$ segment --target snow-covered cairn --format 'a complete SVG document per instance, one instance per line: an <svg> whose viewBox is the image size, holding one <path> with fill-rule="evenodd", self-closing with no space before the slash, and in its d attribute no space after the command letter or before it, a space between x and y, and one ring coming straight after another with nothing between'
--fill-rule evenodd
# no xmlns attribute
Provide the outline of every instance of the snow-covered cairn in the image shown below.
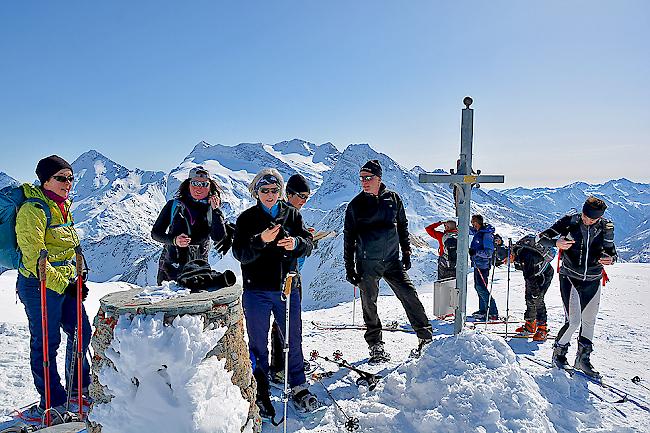
<svg viewBox="0 0 650 433"><path fill-rule="evenodd" d="M160 433L229 432L257 432L262 429L257 408L254 402L256 392L244 333L240 285L214 292L186 293L152 303L150 298L140 297L141 289L112 293L101 299L101 305L94 322L96 330L92 340L94 353L90 394L94 401L89 416L90 425L88 431L92 433L131 433L147 431Z"/></svg>

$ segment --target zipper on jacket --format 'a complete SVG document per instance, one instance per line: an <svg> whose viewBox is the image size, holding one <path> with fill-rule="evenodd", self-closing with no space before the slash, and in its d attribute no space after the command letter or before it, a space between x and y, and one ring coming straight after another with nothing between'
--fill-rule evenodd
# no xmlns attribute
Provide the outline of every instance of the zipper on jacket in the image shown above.
<svg viewBox="0 0 650 433"><path fill-rule="evenodd" d="M588 254L589 244L590 232L590 228L591 227L587 226L587 238L585 246L584 268L583 281L587 280L586 279L588 264Z"/></svg>

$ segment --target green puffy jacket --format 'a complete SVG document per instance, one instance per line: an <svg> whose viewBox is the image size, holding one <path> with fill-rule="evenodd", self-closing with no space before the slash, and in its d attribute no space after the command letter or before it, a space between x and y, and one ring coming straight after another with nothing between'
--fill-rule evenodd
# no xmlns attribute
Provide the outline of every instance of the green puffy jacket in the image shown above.
<svg viewBox="0 0 650 433"><path fill-rule="evenodd" d="M75 267L71 261L75 255L75 247L79 245L79 239L74 227L70 225L54 227L65 223L62 212L54 201L46 197L40 187L29 184L22 185L26 198L37 198L44 201L49 207L52 215L50 227L46 229L46 215L37 203L30 202L22 205L17 213L16 226L17 243L22 255L22 262L19 271L24 277L32 277L37 275L37 264L40 252L43 248L48 251L48 261L46 271L46 280L47 288L62 294L69 283L76 273ZM68 221L72 221L72 215L70 211L71 202L66 200L65 205L68 216ZM52 266L51 263L69 261L70 263L59 266Z"/></svg>

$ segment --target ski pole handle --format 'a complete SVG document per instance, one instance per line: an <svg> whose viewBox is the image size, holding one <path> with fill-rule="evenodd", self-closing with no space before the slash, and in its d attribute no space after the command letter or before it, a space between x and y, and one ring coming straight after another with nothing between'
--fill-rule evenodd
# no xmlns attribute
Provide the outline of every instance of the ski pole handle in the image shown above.
<svg viewBox="0 0 650 433"><path fill-rule="evenodd" d="M293 282L293 278L298 274L292 270L291 272L287 273L284 284L283 290L283 294L285 298L291 293L292 286Z"/></svg>
<svg viewBox="0 0 650 433"><path fill-rule="evenodd" d="M39 255L37 271L38 275L38 278L41 282L46 280L46 271L48 252L46 249L44 249L40 251Z"/></svg>

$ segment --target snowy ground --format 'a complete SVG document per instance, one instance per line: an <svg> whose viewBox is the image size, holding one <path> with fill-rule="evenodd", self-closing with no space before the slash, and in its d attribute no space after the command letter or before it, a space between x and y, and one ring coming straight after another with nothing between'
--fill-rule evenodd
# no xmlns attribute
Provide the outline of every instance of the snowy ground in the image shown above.
<svg viewBox="0 0 650 433"><path fill-rule="evenodd" d="M537 344L521 339L506 341L492 333L467 331L460 338L452 337L452 324L432 321L436 338L419 360L408 361L408 352L417 344L415 335L398 332L384 332L386 347L394 359L389 363L371 368L366 365L367 353L362 330L326 331L313 329L311 320L349 324L352 320L352 301L333 308L303 313L305 356L313 349L328 357L335 350L342 351L345 359L365 369L382 374L386 378L372 391L355 386L356 374L337 370L336 366L323 361L320 366L337 373L323 381L347 415L359 418L361 432L501 432L512 431L535 432L649 432L650 428L648 413L629 402L610 403L620 399L605 389L577 377L570 379L560 372L551 370L528 361L525 355L550 361L552 343ZM608 268L611 280L603 290L592 361L610 383L627 390L647 403L650 399L648 368L645 362L650 351L650 340L643 326L645 316L650 307L650 264L618 264ZM28 333L22 305L14 301L15 271L0 275L0 414L37 399L28 367ZM290 410L288 431L329 433L344 432L344 416L331 405L314 414L300 417ZM546 297L551 333L555 333L564 319L556 278ZM519 272L512 272L510 286L510 316L521 320L524 309L522 276ZM395 321L407 326L405 314L395 296L381 296L379 303L380 316L384 322ZM119 283L91 284L91 293L86 305L91 315L97 311L98 299L106 293L128 287ZM507 270L503 267L497 271L494 281L494 291L501 316L506 314ZM422 286L419 291L427 312L432 313L432 286ZM470 286L467 311L477 310L477 295ZM322 401L330 402L321 384L315 383L312 388ZM264 424L264 432L279 432L283 429ZM357 324L361 321L360 305L357 300ZM631 382L633 376L640 376L642 380L638 385ZM488 330L504 330L503 326L490 325ZM276 392L275 405L280 413L281 405ZM574 355L574 343L568 355Z"/></svg>

